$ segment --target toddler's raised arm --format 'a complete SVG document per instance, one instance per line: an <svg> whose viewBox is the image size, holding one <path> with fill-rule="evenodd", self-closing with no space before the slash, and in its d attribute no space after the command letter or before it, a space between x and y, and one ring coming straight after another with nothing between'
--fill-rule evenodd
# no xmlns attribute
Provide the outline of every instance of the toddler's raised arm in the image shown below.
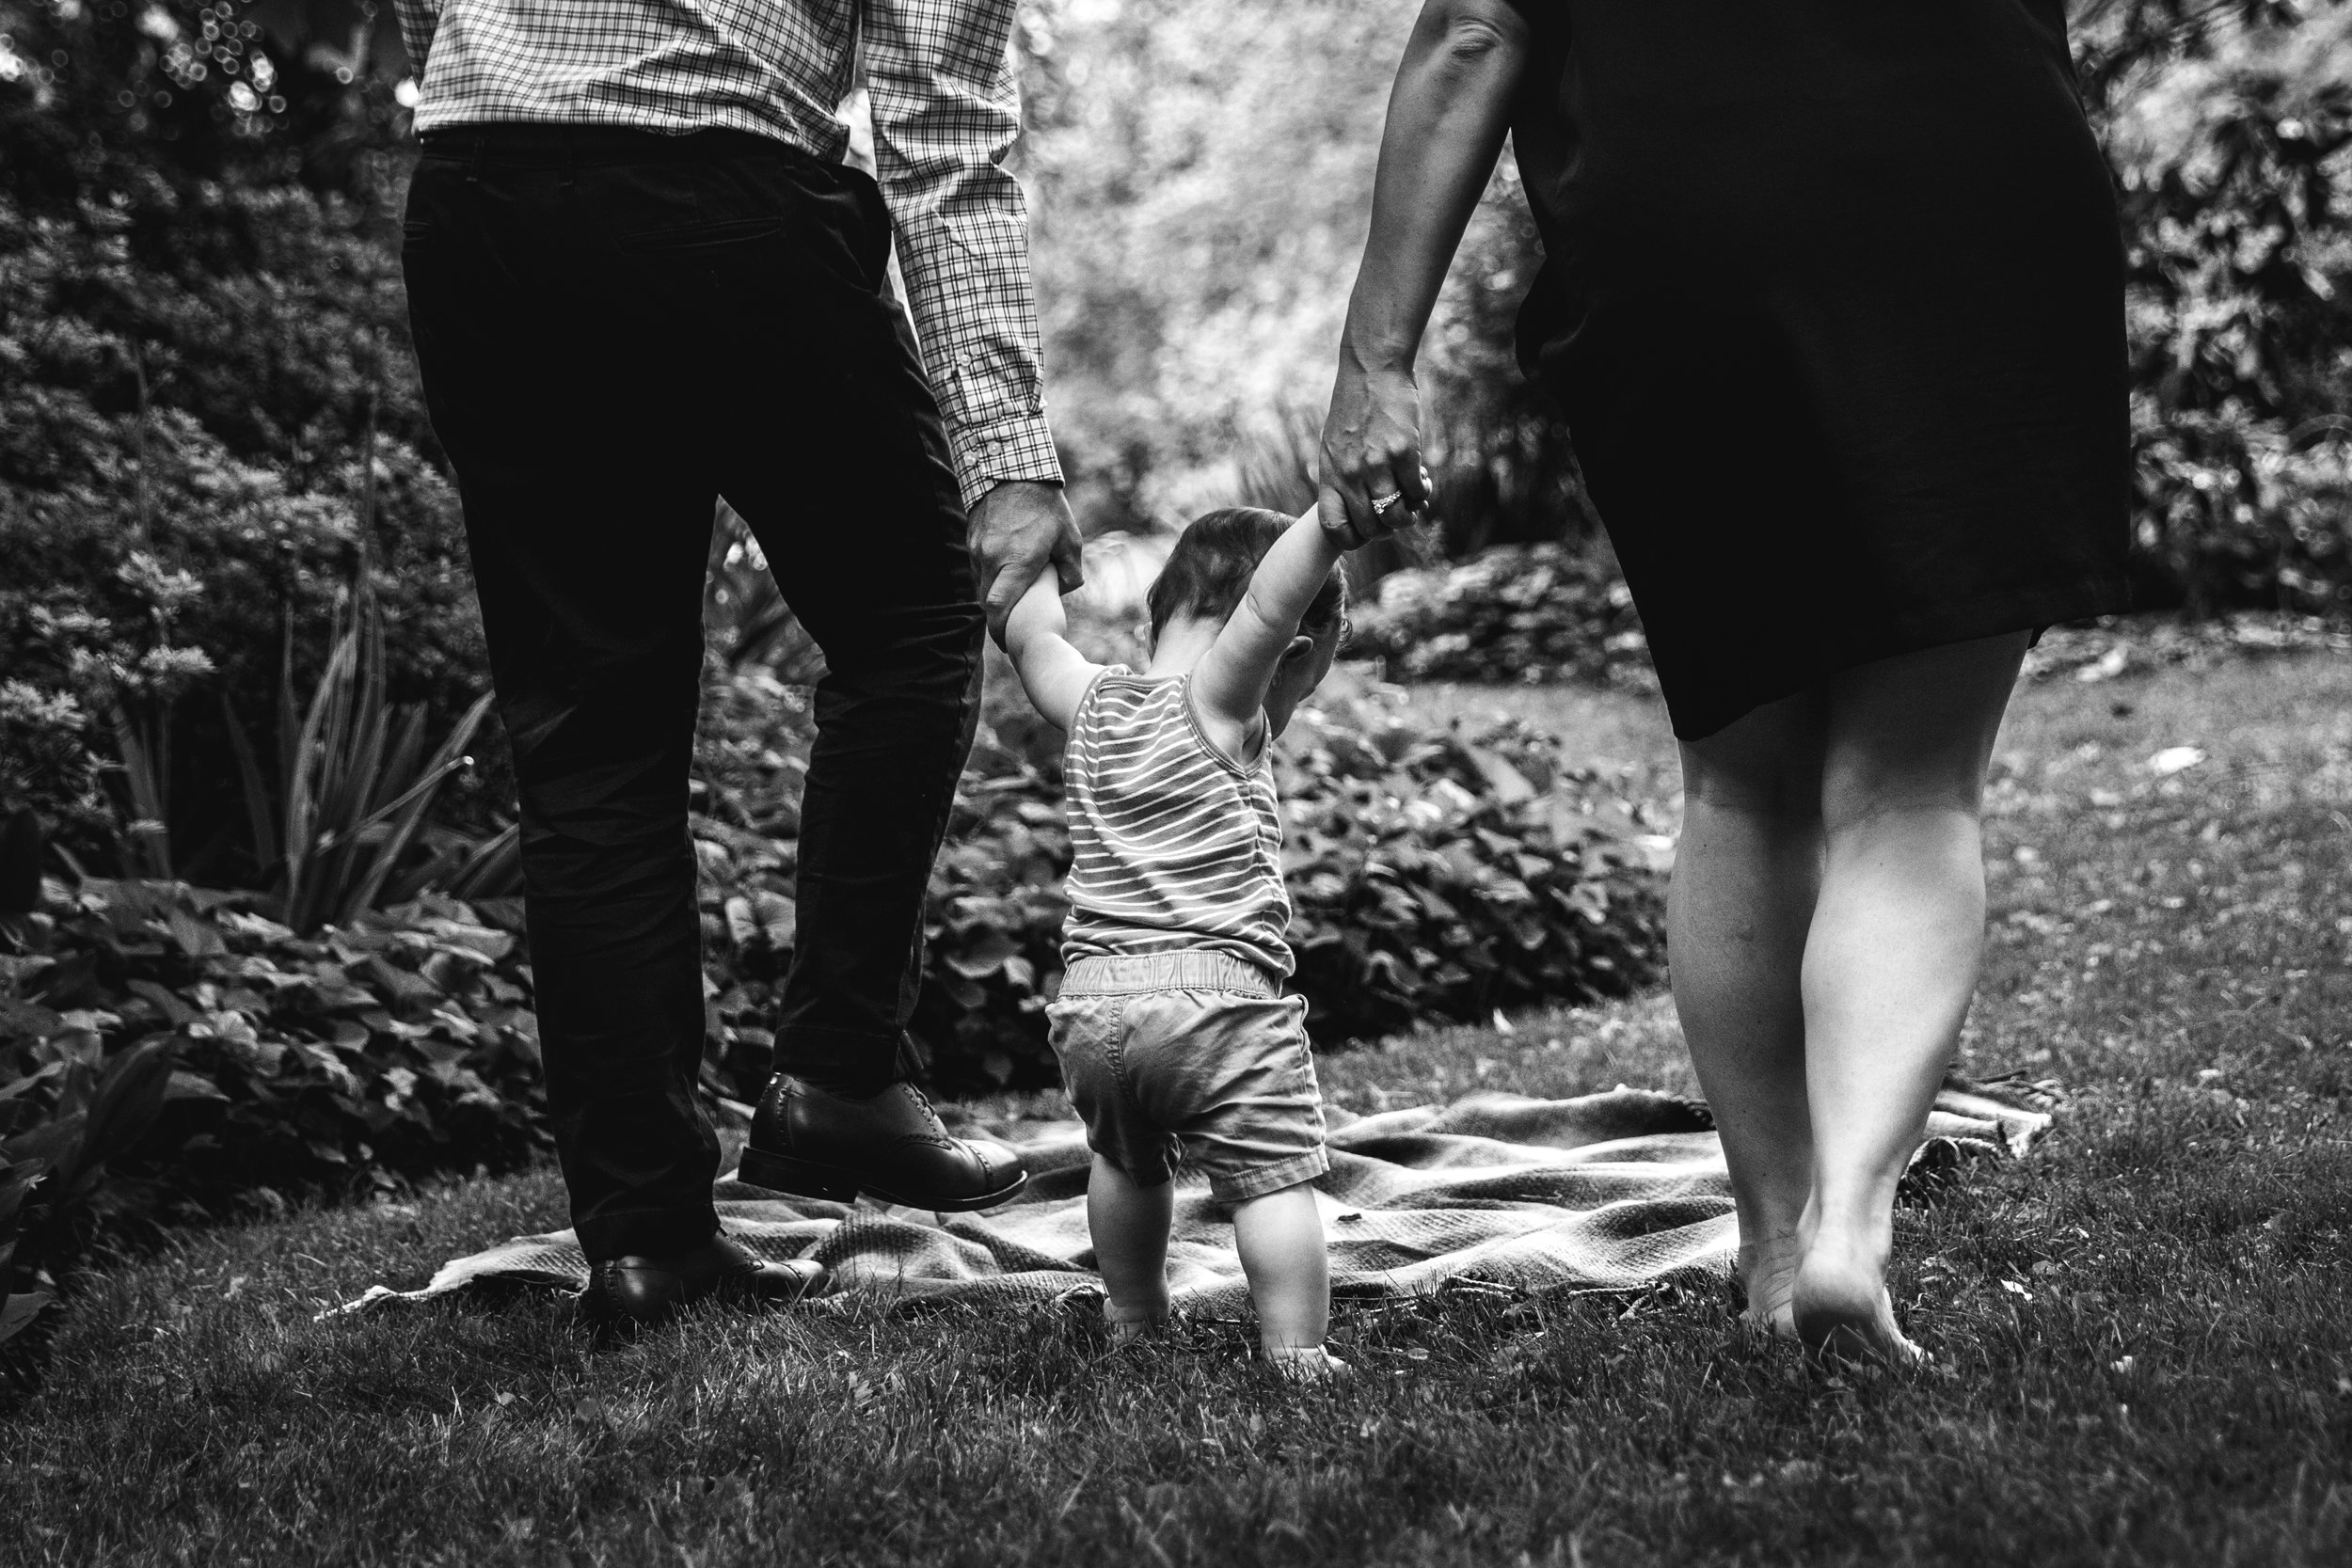
<svg viewBox="0 0 2352 1568"><path fill-rule="evenodd" d="M1297 517L1258 564L1247 594L1193 673L1194 700L1210 712L1247 727L1255 722L1280 658L1300 632L1300 623L1344 550L1338 535L1321 526L1317 510L1311 509ZM1380 532L1392 531L1413 520L1401 505Z"/></svg>

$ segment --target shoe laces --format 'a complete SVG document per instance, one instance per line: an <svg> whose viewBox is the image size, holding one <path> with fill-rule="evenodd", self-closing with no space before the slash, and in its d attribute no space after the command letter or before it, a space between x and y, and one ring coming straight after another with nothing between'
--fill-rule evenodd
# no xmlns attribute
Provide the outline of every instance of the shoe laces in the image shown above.
<svg viewBox="0 0 2352 1568"><path fill-rule="evenodd" d="M935 1126L945 1131L944 1126L932 1103L923 1090L912 1082L905 1082L903 1085L906 1091L914 1100L921 1113Z"/></svg>

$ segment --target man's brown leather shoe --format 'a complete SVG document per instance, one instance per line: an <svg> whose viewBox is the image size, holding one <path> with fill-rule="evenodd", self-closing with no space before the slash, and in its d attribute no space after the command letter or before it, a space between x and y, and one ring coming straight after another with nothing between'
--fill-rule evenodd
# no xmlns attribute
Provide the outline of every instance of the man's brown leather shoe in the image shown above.
<svg viewBox="0 0 2352 1568"><path fill-rule="evenodd" d="M780 1072L772 1079L755 1113L738 1175L742 1181L774 1190L848 1203L863 1192L894 1204L931 1211L959 1212L987 1209L1011 1200L1025 1185L1026 1174L1018 1152L999 1143L949 1137L926 1098L911 1084L899 1082L866 1099L836 1095Z"/></svg>
<svg viewBox="0 0 2352 1568"><path fill-rule="evenodd" d="M755 1259L723 1234L687 1254L659 1259L631 1255L594 1264L580 1302L583 1313L600 1327L644 1327L665 1322L694 1303L712 1299L727 1305L755 1307L788 1304L803 1297L827 1276L825 1267L809 1259L775 1262Z"/></svg>

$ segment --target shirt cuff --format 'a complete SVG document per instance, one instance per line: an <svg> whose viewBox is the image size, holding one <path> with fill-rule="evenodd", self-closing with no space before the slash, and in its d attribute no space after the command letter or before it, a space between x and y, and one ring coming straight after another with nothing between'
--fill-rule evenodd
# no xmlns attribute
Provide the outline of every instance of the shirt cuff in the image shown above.
<svg viewBox="0 0 2352 1568"><path fill-rule="evenodd" d="M997 483L1019 481L1061 483L1063 476L1046 420L1041 415L1015 415L967 430L949 426L949 440L967 512Z"/></svg>

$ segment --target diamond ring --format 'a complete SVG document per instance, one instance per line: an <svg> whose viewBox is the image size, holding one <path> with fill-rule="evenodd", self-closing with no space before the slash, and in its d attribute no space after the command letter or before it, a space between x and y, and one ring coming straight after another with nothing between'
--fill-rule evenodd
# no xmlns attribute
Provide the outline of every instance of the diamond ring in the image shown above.
<svg viewBox="0 0 2352 1568"><path fill-rule="evenodd" d="M1370 507L1375 516L1382 516L1402 499L1401 494L1392 492L1384 496L1376 496L1370 498Z"/></svg>

